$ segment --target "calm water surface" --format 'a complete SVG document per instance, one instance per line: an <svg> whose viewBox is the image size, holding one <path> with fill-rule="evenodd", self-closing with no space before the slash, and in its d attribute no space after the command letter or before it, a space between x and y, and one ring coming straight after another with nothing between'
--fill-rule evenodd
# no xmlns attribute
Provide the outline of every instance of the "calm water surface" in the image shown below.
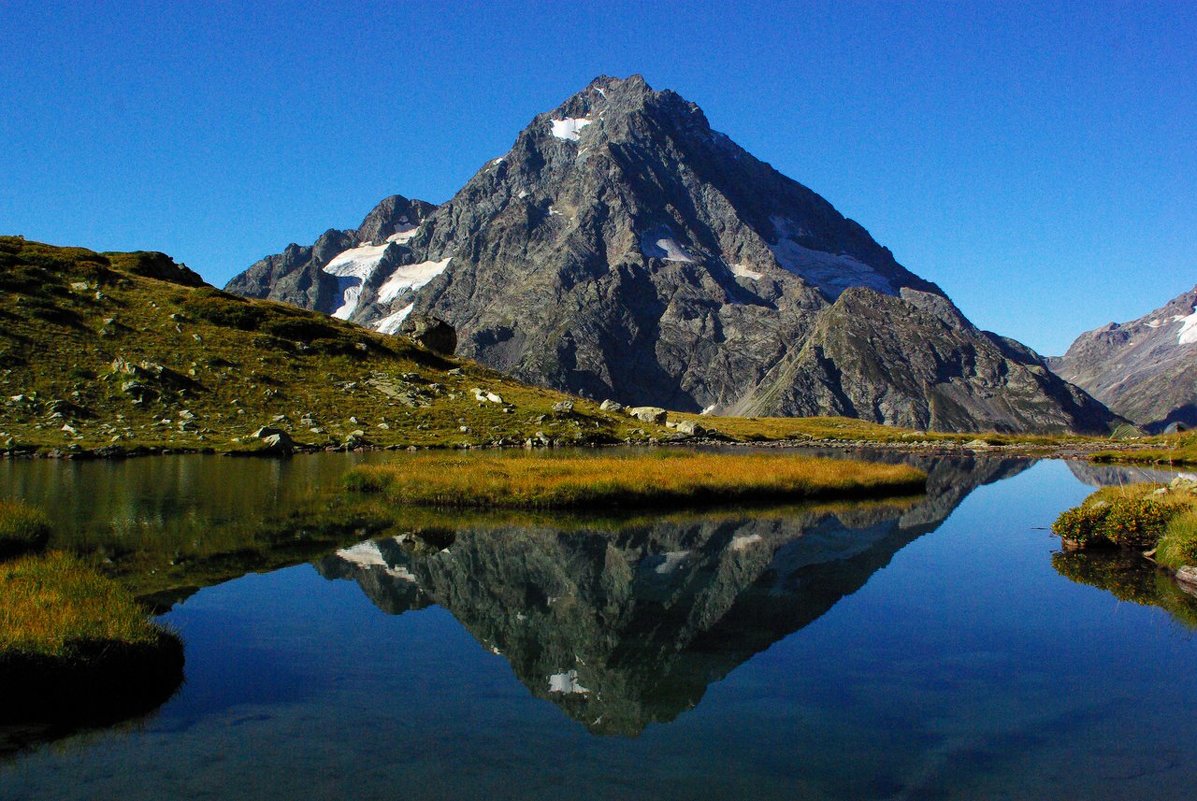
<svg viewBox="0 0 1197 801"><path fill-rule="evenodd" d="M179 592L164 620L186 640L187 684L151 719L37 745L0 763L0 799L319 798L447 798L1176 799L1197 791L1197 761L1189 733L1197 702L1197 638L1165 609L1120 601L1108 592L1063 578L1051 565L1057 544L1044 527L1106 477L1060 462L932 462L932 493L917 503L592 521L479 517L420 522L418 537L400 525L380 539L328 549L302 563ZM258 537L292 511L319 508L353 457L318 457L266 463L189 457L104 464L0 463L0 493L45 502L74 533L63 544L155 565L157 536L180 564L208 563L231 542ZM148 586L163 591L173 582L165 569Z"/></svg>

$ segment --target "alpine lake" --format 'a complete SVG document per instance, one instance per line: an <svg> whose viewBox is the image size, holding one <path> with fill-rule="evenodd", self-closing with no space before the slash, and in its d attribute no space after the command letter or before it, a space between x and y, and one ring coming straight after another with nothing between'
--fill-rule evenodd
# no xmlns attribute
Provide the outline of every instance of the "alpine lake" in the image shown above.
<svg viewBox="0 0 1197 801"><path fill-rule="evenodd" d="M611 516L413 512L346 500L341 476L356 463L394 458L380 453L306 455L283 460L164 456L115 461L0 461L0 497L19 497L48 511L57 531L49 546L89 555L134 591L185 643L185 682L157 711L105 727L22 726L0 730L0 799L699 799L1179 799L1197 791L1197 751L1191 742L1197 699L1197 601L1141 561L1065 554L1047 527L1100 484L1170 476L1056 460L872 455L885 460L907 459L930 474L926 496L885 501Z"/></svg>

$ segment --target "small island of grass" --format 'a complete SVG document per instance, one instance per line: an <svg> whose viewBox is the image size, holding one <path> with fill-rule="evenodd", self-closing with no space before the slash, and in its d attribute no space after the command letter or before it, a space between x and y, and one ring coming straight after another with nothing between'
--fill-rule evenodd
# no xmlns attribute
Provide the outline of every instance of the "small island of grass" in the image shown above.
<svg viewBox="0 0 1197 801"><path fill-rule="evenodd" d="M124 588L69 554L53 553L42 555L28 555L0 564L0 686L8 688L0 719L7 722L97 723L139 715L156 707L172 694L182 681L183 649L178 637L152 622L145 611Z"/></svg>
<svg viewBox="0 0 1197 801"><path fill-rule="evenodd" d="M804 457L785 454L740 454L660 451L647 453L587 456L535 456L519 454L424 454L401 457L384 464L358 466L347 473L346 483L351 492L380 493L394 503L428 506L512 509L603 509L693 506L726 503L791 503L797 501L876 497L922 493L925 487L926 474L908 466Z"/></svg>

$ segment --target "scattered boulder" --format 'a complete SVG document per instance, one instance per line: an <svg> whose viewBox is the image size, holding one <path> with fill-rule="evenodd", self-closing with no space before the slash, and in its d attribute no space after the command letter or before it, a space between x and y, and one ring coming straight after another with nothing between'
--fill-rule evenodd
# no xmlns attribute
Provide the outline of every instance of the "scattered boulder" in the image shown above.
<svg viewBox="0 0 1197 801"><path fill-rule="evenodd" d="M676 425L676 429L679 433L690 436L700 436L706 433L706 429L691 420L681 420Z"/></svg>
<svg viewBox="0 0 1197 801"><path fill-rule="evenodd" d="M258 429L252 436L261 441L263 445L262 452L269 453L290 454L295 448L295 442L285 430L265 426Z"/></svg>
<svg viewBox="0 0 1197 801"><path fill-rule="evenodd" d="M552 408L553 412L557 414L561 414L565 415L572 414L574 410L574 401L570 399L565 399L554 404Z"/></svg>
<svg viewBox="0 0 1197 801"><path fill-rule="evenodd" d="M665 422L667 415L667 411L661 407L641 406L629 408L627 411L629 415L642 422L660 424Z"/></svg>
<svg viewBox="0 0 1197 801"><path fill-rule="evenodd" d="M343 444L346 448L351 449L368 446L370 443L366 440L364 430L358 429L349 433L344 440Z"/></svg>
<svg viewBox="0 0 1197 801"><path fill-rule="evenodd" d="M981 439L974 439L966 443L964 447L975 450L983 450L992 447L989 443Z"/></svg>
<svg viewBox="0 0 1197 801"><path fill-rule="evenodd" d="M623 404L610 399L606 399L599 405L601 410L611 412L620 412L624 410Z"/></svg>
<svg viewBox="0 0 1197 801"><path fill-rule="evenodd" d="M1176 572L1176 578L1182 589L1191 594L1197 594L1197 567L1191 566L1182 566Z"/></svg>
<svg viewBox="0 0 1197 801"><path fill-rule="evenodd" d="M422 315L410 315L400 326L399 333L408 336L415 342L431 351L451 356L455 351L457 346L457 336L454 327L438 317Z"/></svg>

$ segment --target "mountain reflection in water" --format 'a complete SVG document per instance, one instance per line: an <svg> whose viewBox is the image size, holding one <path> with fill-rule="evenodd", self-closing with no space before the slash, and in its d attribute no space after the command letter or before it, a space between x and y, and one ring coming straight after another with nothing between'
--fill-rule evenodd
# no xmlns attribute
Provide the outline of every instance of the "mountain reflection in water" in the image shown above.
<svg viewBox="0 0 1197 801"><path fill-rule="evenodd" d="M552 701L594 733L636 735L650 723L670 721L699 702L709 686L757 653L822 616L842 598L856 591L909 542L935 529L975 487L1017 474L1031 464L1024 460L942 459L919 463L929 474L927 496L905 504L859 504L786 510L640 519L617 524L491 523L480 517L459 525L446 518L433 537L411 532L344 548L316 563L319 571L329 579L354 579L377 607L393 615L435 604L445 607L486 648L503 655L532 694Z"/></svg>

